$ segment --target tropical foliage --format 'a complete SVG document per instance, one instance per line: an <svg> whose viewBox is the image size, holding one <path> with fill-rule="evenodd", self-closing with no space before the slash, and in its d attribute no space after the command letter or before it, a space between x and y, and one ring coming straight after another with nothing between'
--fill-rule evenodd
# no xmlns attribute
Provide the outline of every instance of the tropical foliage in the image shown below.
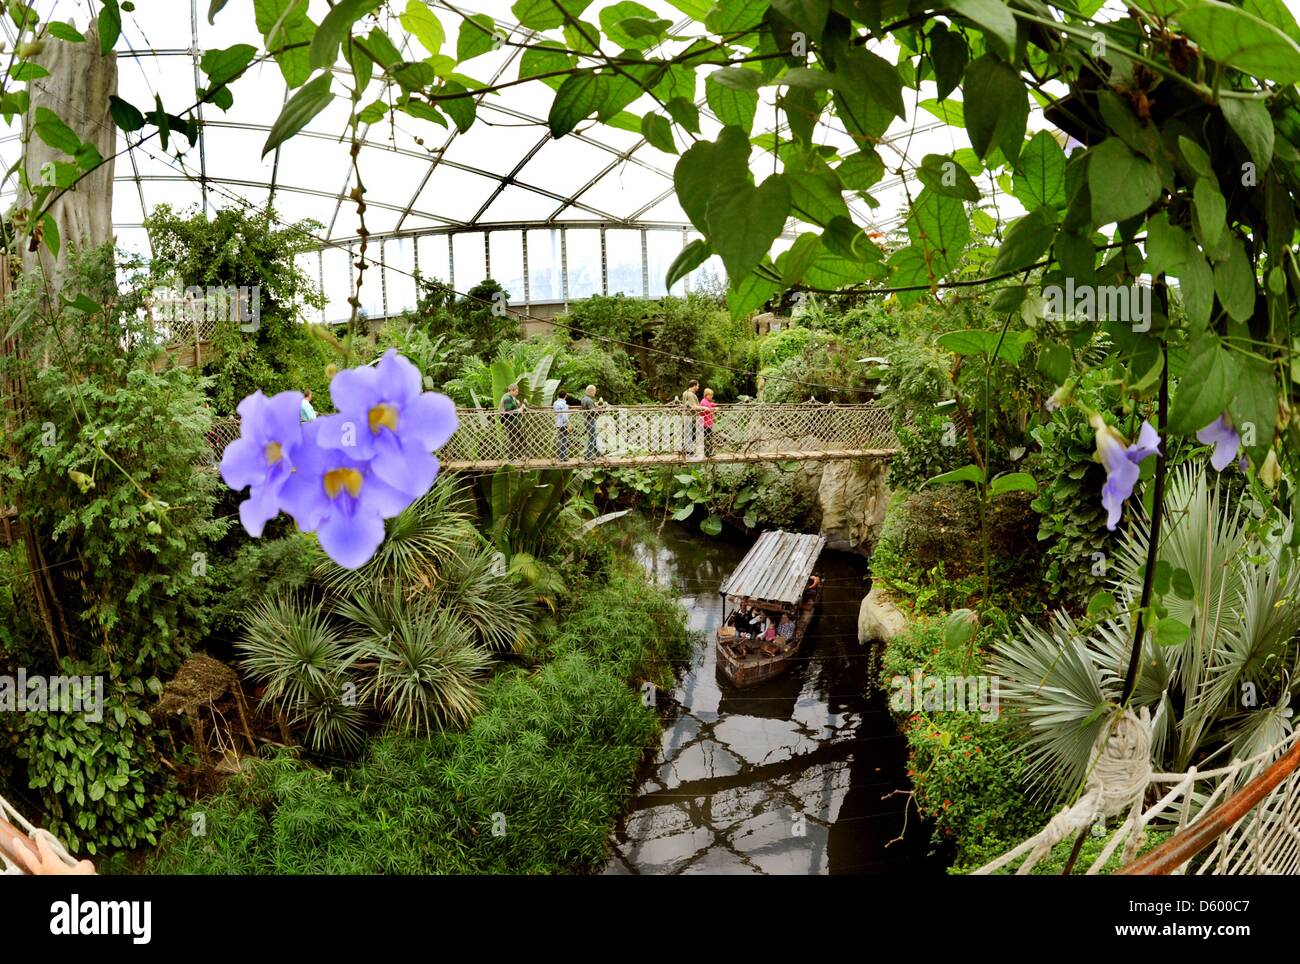
<svg viewBox="0 0 1300 964"><path fill-rule="evenodd" d="M1186 465L1172 475L1167 496L1170 525L1158 549L1152 630L1145 636L1133 706L1148 708L1153 722L1153 753L1165 769L1179 771L1217 759L1252 757L1273 747L1291 728L1291 705L1300 650L1300 604L1295 597L1300 575L1295 562L1290 518L1272 517L1261 525L1198 466ZM1023 710L1030 733L1031 773L1045 793L1062 798L1080 784L1094 738L1120 697L1135 608L1141 600L1150 526L1140 522L1120 539L1109 591L1094 598L1087 624L1059 611L1045 629L1026 621L1020 634L998 644L991 668L1003 677L1007 701Z"/></svg>

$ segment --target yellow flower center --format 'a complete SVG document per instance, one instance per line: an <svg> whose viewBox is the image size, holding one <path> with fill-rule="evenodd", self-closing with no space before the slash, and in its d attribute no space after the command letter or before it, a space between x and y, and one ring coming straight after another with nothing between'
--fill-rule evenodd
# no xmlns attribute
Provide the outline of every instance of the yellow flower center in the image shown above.
<svg viewBox="0 0 1300 964"><path fill-rule="evenodd" d="M372 435L377 435L381 427L388 427L391 431L396 432L398 425L398 413L395 407L389 404L383 403L371 408L368 415L369 427Z"/></svg>
<svg viewBox="0 0 1300 964"><path fill-rule="evenodd" d="M334 499L345 489L354 499L358 496L362 486L363 477L359 471L349 468L338 468L325 472L323 479L324 488L329 498Z"/></svg>
<svg viewBox="0 0 1300 964"><path fill-rule="evenodd" d="M283 451L279 442L270 442L264 446L264 456L268 464L273 466L283 459Z"/></svg>

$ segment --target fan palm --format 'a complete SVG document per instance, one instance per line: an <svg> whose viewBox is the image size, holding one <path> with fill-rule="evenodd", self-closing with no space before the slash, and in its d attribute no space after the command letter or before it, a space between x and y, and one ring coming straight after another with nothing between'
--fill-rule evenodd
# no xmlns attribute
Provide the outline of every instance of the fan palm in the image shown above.
<svg viewBox="0 0 1300 964"><path fill-rule="evenodd" d="M337 677L332 686L311 694L294 710L293 721L305 730L307 747L314 751L341 754L353 754L364 746L368 716L359 700L352 696L353 684L345 677Z"/></svg>
<svg viewBox="0 0 1300 964"><path fill-rule="evenodd" d="M519 650L531 639L532 611L528 590L504 562L504 556L479 542L466 542L462 544L443 569L433 595L437 606L466 624L477 644L494 651Z"/></svg>
<svg viewBox="0 0 1300 964"><path fill-rule="evenodd" d="M464 726L481 707L480 681L493 660L489 652L474 641L470 626L450 612L423 601L392 593L383 596L360 594L339 604L336 612L355 626L349 650L355 667L363 673L362 699L382 710L396 726L417 733L431 733L441 725Z"/></svg>
<svg viewBox="0 0 1300 964"><path fill-rule="evenodd" d="M252 678L265 684L263 703L274 703L286 711L292 722L304 729L307 745L315 751L351 752L361 746L367 714L354 697L355 688L347 674L351 659L344 639L319 609L290 598L271 597L255 606L246 617L244 635L236 647L243 655L241 666Z"/></svg>
<svg viewBox="0 0 1300 964"><path fill-rule="evenodd" d="M243 637L235 646L242 655L241 666L252 678L265 686L265 700L281 702L293 710L313 695L329 691L337 677L347 666L346 646L343 638L317 608L288 597L271 597L255 605L246 616Z"/></svg>

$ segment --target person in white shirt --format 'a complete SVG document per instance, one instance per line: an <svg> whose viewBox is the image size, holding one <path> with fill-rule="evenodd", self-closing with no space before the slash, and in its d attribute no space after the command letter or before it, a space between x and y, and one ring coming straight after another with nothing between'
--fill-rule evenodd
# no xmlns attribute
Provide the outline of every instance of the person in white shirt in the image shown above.
<svg viewBox="0 0 1300 964"><path fill-rule="evenodd" d="M306 390L303 395L303 399L300 406L300 422L305 423L313 420L318 416L311 403L312 393L310 390Z"/></svg>
<svg viewBox="0 0 1300 964"><path fill-rule="evenodd" d="M553 404L553 408L555 412L555 423L557 431L558 449L558 457L560 461L567 461L568 457L569 419L569 405L567 399L567 391L560 389Z"/></svg>

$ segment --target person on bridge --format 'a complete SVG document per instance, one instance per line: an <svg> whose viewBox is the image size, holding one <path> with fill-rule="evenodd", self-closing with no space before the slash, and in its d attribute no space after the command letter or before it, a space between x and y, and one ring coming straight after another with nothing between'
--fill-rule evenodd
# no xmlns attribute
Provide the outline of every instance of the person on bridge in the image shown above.
<svg viewBox="0 0 1300 964"><path fill-rule="evenodd" d="M705 388L703 397L700 402L700 408L702 413L701 420L703 431L705 456L711 458L714 453L713 433L714 427L714 410L716 406L713 400L714 392L712 388Z"/></svg>
<svg viewBox="0 0 1300 964"><path fill-rule="evenodd" d="M559 461L568 461L569 413L569 407L566 390L560 390L553 404L557 434L557 449Z"/></svg>
<svg viewBox="0 0 1300 964"><path fill-rule="evenodd" d="M523 453L522 414L527 408L520 396L518 383L508 385L507 393L502 397L499 407L506 439L506 459L511 460L518 459Z"/></svg>
<svg viewBox="0 0 1300 964"><path fill-rule="evenodd" d="M597 441L596 417L598 409L603 407L603 400L597 400L597 387L593 384L589 384L586 388L580 403L583 410L586 433L586 449L585 458L592 459L604 454L599 448Z"/></svg>
<svg viewBox="0 0 1300 964"><path fill-rule="evenodd" d="M696 421L700 408L698 395L699 383L697 379L692 379L687 388L680 397L681 405L684 411L683 418L683 430L682 453L689 456L694 454L696 443Z"/></svg>

